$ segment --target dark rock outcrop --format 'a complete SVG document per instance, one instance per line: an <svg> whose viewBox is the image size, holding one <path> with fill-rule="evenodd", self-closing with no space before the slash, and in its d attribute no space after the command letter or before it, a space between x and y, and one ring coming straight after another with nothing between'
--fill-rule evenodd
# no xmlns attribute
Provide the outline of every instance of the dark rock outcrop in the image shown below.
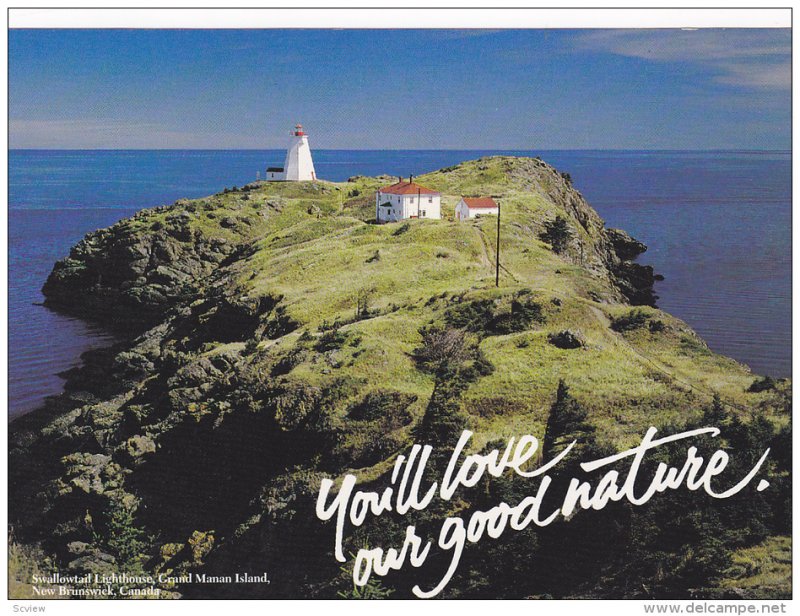
<svg viewBox="0 0 800 616"><path fill-rule="evenodd" d="M208 239L193 231L186 222L188 214L184 212L167 218L172 221L167 227L158 229L158 223L149 229L137 225L137 217L122 221L107 229L99 230L88 235L72 249L68 257L56 263L42 290L46 305L67 313L99 321L113 329L130 331L131 326L140 331L156 323L177 302L197 296L199 287L236 248L224 239Z"/></svg>
<svg viewBox="0 0 800 616"><path fill-rule="evenodd" d="M655 306L658 297L655 293L653 286L657 278L652 266L626 261L620 261L613 265L613 271L616 276L616 282L618 287L632 305L638 305Z"/></svg>
<svg viewBox="0 0 800 616"><path fill-rule="evenodd" d="M622 260L629 261L634 259L647 250L647 246L642 242L632 237L624 230L613 228L606 228L606 235L610 240L616 255Z"/></svg>

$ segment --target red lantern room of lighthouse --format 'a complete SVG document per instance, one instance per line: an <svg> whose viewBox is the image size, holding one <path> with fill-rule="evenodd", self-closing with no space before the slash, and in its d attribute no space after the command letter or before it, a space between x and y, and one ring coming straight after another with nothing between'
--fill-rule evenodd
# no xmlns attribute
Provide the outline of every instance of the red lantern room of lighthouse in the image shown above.
<svg viewBox="0 0 800 616"><path fill-rule="evenodd" d="M294 136L304 136L306 135L301 124L297 124L295 127Z"/></svg>

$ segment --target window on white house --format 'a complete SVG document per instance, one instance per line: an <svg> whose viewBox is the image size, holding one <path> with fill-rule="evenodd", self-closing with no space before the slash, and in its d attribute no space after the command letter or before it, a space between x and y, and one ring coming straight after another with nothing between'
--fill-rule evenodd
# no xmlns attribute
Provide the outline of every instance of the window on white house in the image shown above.
<svg viewBox="0 0 800 616"><path fill-rule="evenodd" d="M425 217L426 215L426 211L424 210L423 209L421 213L422 217Z"/></svg>
<svg viewBox="0 0 800 616"><path fill-rule="evenodd" d="M434 198L430 197L428 199L428 203L432 203L433 199Z"/></svg>

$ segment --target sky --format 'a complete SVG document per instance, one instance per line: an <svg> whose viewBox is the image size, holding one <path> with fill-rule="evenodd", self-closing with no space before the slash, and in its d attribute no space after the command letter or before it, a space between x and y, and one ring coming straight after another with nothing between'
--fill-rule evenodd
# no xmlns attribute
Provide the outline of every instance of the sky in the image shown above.
<svg viewBox="0 0 800 616"><path fill-rule="evenodd" d="M9 127L11 148L76 149L268 149L285 147L290 128L300 121L315 149L789 149L791 113L791 33L789 29L604 30L10 30L9 31Z"/></svg>

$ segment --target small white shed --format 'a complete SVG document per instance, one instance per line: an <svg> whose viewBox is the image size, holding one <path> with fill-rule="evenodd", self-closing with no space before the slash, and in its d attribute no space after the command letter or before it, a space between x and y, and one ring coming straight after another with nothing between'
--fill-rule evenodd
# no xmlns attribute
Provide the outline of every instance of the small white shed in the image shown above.
<svg viewBox="0 0 800 616"><path fill-rule="evenodd" d="M482 215L498 215L499 211L499 205L490 197L481 197L471 198L465 197L460 200L455 209L455 216L456 220L465 220Z"/></svg>

